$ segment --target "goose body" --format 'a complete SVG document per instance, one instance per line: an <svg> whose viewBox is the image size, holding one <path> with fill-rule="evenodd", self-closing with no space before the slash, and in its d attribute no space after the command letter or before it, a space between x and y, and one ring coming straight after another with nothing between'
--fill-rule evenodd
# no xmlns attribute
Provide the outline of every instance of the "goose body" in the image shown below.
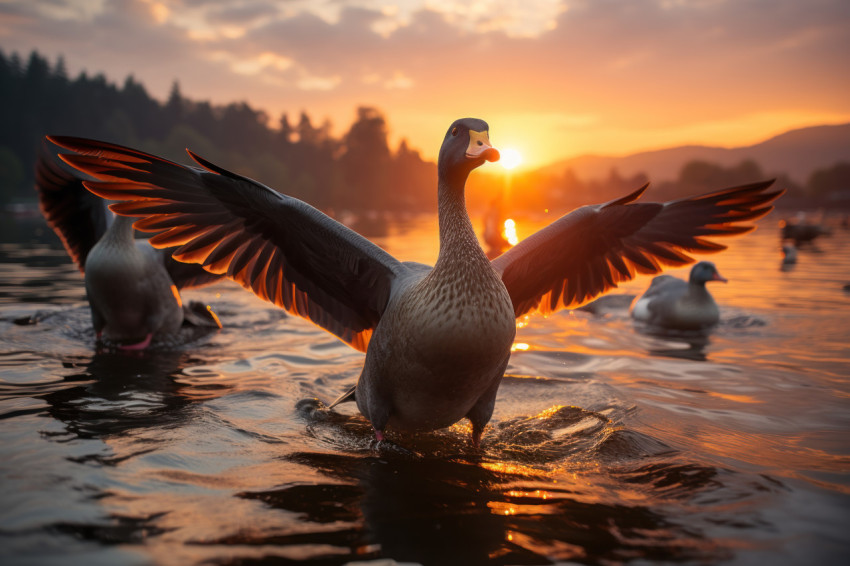
<svg viewBox="0 0 850 566"><path fill-rule="evenodd" d="M461 215L461 203L441 206L441 251L434 269L415 270L409 277L400 279L371 339L361 376L357 383L355 397L359 409L373 423L380 436L385 424L406 430L432 430L448 426L465 417L469 417L476 440L492 414L496 393L507 363L516 328L512 304L507 290L476 241L474 233L465 214Z"/></svg>
<svg viewBox="0 0 850 566"><path fill-rule="evenodd" d="M98 336L107 341L122 344L127 348L146 348L155 336L159 338L175 337L182 325L184 316L179 294L164 266L162 254L143 241L135 242L132 227L132 219L120 216L112 224L105 234L89 252L85 264L85 286L92 314L93 326Z"/></svg>
<svg viewBox="0 0 850 566"><path fill-rule="evenodd" d="M661 275L654 278L646 292L634 301L631 311L632 318L659 327L680 330L700 330L715 325L719 320L719 308L705 286L708 281L728 281L718 273L714 263L704 261L696 264L692 269L687 282L669 275Z"/></svg>
<svg viewBox="0 0 850 566"><path fill-rule="evenodd" d="M793 221L780 220L780 237L782 242L790 241L798 248L807 244L811 244L818 238L825 235L828 236L832 234L831 229L827 226L819 224L807 222L804 214L800 213Z"/></svg>
<svg viewBox="0 0 850 566"><path fill-rule="evenodd" d="M705 238L746 233L755 227L743 223L765 215L781 191L768 192L769 181L667 203L634 203L646 187L609 203L586 206L566 215L490 262L478 243L465 207L464 187L469 174L484 162L498 159L498 152L490 146L488 125L482 120L466 118L453 122L443 139L438 161L439 256L434 267L397 260L366 239L307 204L188 153L203 169L184 166L129 148L87 139L51 136L53 142L75 153L62 154L63 161L98 180L84 183L93 193L119 202L111 207L117 214L140 218L134 227L156 234L149 240L156 247L176 246L172 256L235 280L256 295L317 324L366 355L358 383L340 399L354 399L381 439L386 429L423 431L446 427L465 417L472 422L472 441L476 446L490 417L515 334L516 318L534 311L550 312L579 306L638 273L657 273L666 265L678 266L693 262L687 251L711 252L726 247Z"/></svg>
<svg viewBox="0 0 850 566"><path fill-rule="evenodd" d="M60 237L70 255L84 274L86 293L91 311L93 326L98 339L125 349L145 349L154 341L174 339L185 322L206 326L215 326L218 320L213 316L204 317L183 307L178 287L209 283L220 277L187 265L175 262L168 251L155 249L145 240L135 240L132 217L113 217L102 200L83 188L82 180L61 168L44 148L37 162L36 186L42 210L49 224Z"/></svg>

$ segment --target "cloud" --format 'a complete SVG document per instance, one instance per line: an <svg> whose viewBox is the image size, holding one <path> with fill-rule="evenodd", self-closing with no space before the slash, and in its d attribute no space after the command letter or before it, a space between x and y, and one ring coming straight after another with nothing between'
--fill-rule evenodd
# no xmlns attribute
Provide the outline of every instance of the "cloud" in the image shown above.
<svg viewBox="0 0 850 566"><path fill-rule="evenodd" d="M15 0L0 5L0 45L5 51L38 49L52 58L64 53L69 70L104 71L116 81L133 72L156 96L165 97L172 81L179 80L185 96L222 103L243 99L272 112L306 110L318 119L329 117L340 128L353 118L357 105L370 104L386 111L391 126L410 134L412 144L432 156L426 140L441 135L445 121L461 115L501 117L518 129L525 124L560 142L541 143L540 152L579 151L580 146L610 148L619 143L642 147L685 141L716 143L722 136L706 123L752 125L753 136L773 134L809 113L812 117L850 117L850 77L845 69L850 46L850 4L843 0L638 0L623 2L611 0L523 0L447 2L362 0L322 3L303 0L252 2L241 0L157 0L114 0L75 1ZM787 117L767 133L765 115ZM688 139L710 133L714 138Z"/></svg>
<svg viewBox="0 0 850 566"><path fill-rule="evenodd" d="M217 6L207 12L207 19L211 24L238 25L252 25L259 21L276 16L280 13L275 2L264 3L260 2L251 2L251 3L231 5Z"/></svg>

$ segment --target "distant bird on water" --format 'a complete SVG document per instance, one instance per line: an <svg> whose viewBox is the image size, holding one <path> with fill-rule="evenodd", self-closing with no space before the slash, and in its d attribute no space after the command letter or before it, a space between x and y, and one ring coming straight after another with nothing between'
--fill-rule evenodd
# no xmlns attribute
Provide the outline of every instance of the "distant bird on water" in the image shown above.
<svg viewBox="0 0 850 566"><path fill-rule="evenodd" d="M797 249L793 244L783 244L782 247L783 258L782 261L782 266L786 267L790 267L796 264L798 256Z"/></svg>
<svg viewBox="0 0 850 566"><path fill-rule="evenodd" d="M493 411L497 390L510 356L518 317L535 310L546 312L580 305L638 273L658 273L664 265L679 266L693 261L686 252L712 252L726 248L704 237L742 234L754 228L743 223L764 216L782 191L768 191L771 181L665 203L634 203L647 186L610 203L582 207L558 220L490 262L481 248L466 210L464 189L469 173L487 161L497 161L500 153L491 146L487 122L471 118L457 120L448 128L439 152L437 193L440 249L435 266L399 261L374 244L305 203L219 167L190 152L203 171L117 145L77 138L51 136L51 141L76 153L61 156L72 166L98 179L85 185L101 197L122 201L111 208L118 214L140 217L135 228L156 233L150 240L154 246L179 246L173 255L177 260L198 263L213 273L225 274L262 298L310 320L366 354L362 374L349 395L374 428L377 439L382 441L386 430L425 431L446 427L466 417L472 423L472 442L476 447Z"/></svg>
<svg viewBox="0 0 850 566"><path fill-rule="evenodd" d="M786 241L790 240L798 248L805 244L810 244L816 239L824 235L828 236L832 234L832 230L827 226L806 222L804 214L800 213L795 220L791 221L783 220L780 221L780 240Z"/></svg>
<svg viewBox="0 0 850 566"><path fill-rule="evenodd" d="M661 275L654 278L645 293L634 301L631 307L631 316L637 320L662 328L681 330L699 330L711 327L719 322L719 308L706 287L706 283L712 281L728 282L721 276L712 262L701 261L692 268L687 282L670 275Z"/></svg>
<svg viewBox="0 0 850 566"><path fill-rule="evenodd" d="M45 143L38 156L36 167L36 187L42 212L48 223L61 239L70 256L84 274L87 297L97 338L126 351L146 349L155 340L176 338L184 323L204 327L220 327L217 317L202 305L183 305L178 289L207 284L222 278L197 266L178 262L171 257L172 250L157 250L144 240L134 240L133 218L111 215L103 200L86 190L81 178L64 169Z"/></svg>

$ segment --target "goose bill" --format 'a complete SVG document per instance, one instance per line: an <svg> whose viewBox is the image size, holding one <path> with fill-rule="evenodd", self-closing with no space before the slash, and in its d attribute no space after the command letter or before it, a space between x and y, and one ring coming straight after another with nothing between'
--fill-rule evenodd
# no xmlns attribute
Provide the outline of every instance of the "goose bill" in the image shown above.
<svg viewBox="0 0 850 566"><path fill-rule="evenodd" d="M470 130L469 135L470 139L468 147L466 151L466 157L472 159L482 158L490 162L494 162L499 160L500 156L499 152L490 144L488 131L480 131Z"/></svg>

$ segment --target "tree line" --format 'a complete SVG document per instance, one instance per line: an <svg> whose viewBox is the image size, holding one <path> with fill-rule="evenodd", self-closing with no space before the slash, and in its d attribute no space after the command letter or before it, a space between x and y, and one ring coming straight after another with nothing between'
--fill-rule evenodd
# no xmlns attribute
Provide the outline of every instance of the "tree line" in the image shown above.
<svg viewBox="0 0 850 566"><path fill-rule="evenodd" d="M273 128L268 115L244 102L221 105L191 100L181 95L179 83L174 82L168 100L159 102L130 74L119 87L101 74L82 73L70 79L62 57L52 64L34 50L25 62L16 52L8 56L0 49L0 203L33 199L34 163L44 134L55 134L88 137L137 148L184 164L190 161L184 150L189 148L210 161L324 209L433 210L435 200L436 164L425 160L403 140L396 149L389 148L386 119L378 109L360 106L349 130L339 138L332 137L330 122L317 123L303 110L294 121L285 112Z"/></svg>
<svg viewBox="0 0 850 566"><path fill-rule="evenodd" d="M34 200L34 162L44 134L59 134L89 137L138 148L182 163L190 161L184 150L189 148L210 161L310 203L328 212L377 210L419 212L435 211L436 164L426 160L404 140L395 148L389 148L386 119L378 108L363 106L356 109L355 120L343 136L333 137L329 121L317 123L303 110L293 119L285 112L273 126L270 116L242 101L220 106L183 97L178 82L174 82L167 100L161 102L150 96L143 85L130 74L120 86L107 80L103 74L89 75L86 71L71 79L61 56L53 64L34 50L25 60L16 53L7 55L0 49L0 203ZM466 199L471 209L484 210L498 197L504 210L564 212L576 206L617 198L648 181L645 174L624 177L613 169L607 178L582 180L569 169L559 174L527 171L509 175L487 173L471 176ZM766 175L755 161L746 161L732 167L697 161L686 164L675 181L654 180L648 198L664 200L765 179ZM823 201L832 194L850 187L850 164L844 163L816 172L802 188L785 177L778 181L796 200Z"/></svg>

